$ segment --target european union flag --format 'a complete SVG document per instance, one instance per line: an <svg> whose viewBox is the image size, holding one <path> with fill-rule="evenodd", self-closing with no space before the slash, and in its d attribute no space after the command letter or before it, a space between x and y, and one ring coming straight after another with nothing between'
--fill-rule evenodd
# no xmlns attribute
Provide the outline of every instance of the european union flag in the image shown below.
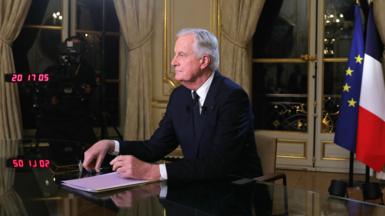
<svg viewBox="0 0 385 216"><path fill-rule="evenodd" d="M355 4L355 18L353 36L349 58L347 67L345 71L345 79L342 87L341 104L339 112L339 116L337 122L334 141L336 144L353 152L355 152L356 146L356 137L358 121L358 112L360 95L362 75L364 52L364 45L361 16L361 10L359 6Z"/></svg>

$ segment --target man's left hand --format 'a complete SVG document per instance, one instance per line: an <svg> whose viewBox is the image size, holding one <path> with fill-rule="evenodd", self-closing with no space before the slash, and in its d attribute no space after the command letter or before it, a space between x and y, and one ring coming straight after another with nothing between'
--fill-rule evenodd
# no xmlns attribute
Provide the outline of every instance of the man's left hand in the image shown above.
<svg viewBox="0 0 385 216"><path fill-rule="evenodd" d="M140 160L133 156L129 155L122 155L115 157L110 163L111 167L112 165L112 170L117 172L121 177L128 178L140 179L153 180L159 180L160 178L160 174L159 165L155 164L148 163Z"/></svg>

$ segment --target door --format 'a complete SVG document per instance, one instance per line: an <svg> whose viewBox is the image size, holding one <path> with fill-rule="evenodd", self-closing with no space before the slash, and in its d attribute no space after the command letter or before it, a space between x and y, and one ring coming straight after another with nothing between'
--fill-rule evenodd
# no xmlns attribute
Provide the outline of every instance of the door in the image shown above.
<svg viewBox="0 0 385 216"><path fill-rule="evenodd" d="M342 81L344 76L344 71L350 46L351 35L353 26L353 1L347 0L338 1L326 0L283 0L279 1L266 1L253 41L253 104L255 116L255 126L260 133L277 138L277 166L281 168L291 168L315 170L342 171L347 170L349 153L333 143L335 122L337 118Z"/></svg>

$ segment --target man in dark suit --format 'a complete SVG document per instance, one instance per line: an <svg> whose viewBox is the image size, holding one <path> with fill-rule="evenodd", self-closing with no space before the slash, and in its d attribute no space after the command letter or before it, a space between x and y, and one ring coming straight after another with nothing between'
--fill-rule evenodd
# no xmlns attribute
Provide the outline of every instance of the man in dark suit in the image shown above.
<svg viewBox="0 0 385 216"><path fill-rule="evenodd" d="M252 113L248 96L242 88L234 82L220 74L217 70L219 63L218 43L216 37L205 29L183 29L178 32L174 51L175 55L171 62L175 70L175 79L182 84L173 91L170 97L166 112L158 127L149 140L143 141L126 141L102 140L96 143L85 152L83 166L87 169L94 169L98 172L106 154L127 154L118 156L110 162L112 169L124 177L144 179L197 180L223 179L229 176L238 177L254 177L262 174L259 158L257 154L254 137ZM157 164L151 163L161 159L175 149L179 144L185 157L181 160L165 164Z"/></svg>

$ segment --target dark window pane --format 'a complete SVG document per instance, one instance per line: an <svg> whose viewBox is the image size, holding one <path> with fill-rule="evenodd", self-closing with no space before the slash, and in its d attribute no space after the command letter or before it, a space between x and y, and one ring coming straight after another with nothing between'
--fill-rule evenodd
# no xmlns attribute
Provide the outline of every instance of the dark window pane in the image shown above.
<svg viewBox="0 0 385 216"><path fill-rule="evenodd" d="M80 29L85 30L89 30L102 31L102 29L103 9L102 11L103 0L77 0L77 28Z"/></svg>
<svg viewBox="0 0 385 216"><path fill-rule="evenodd" d="M105 82L107 81L102 79L98 80L94 95L93 96L93 102L92 106L94 107L95 114L94 112L95 120L95 127L116 126L120 125L119 124L119 87L118 83L114 82ZM115 137L118 134L114 134Z"/></svg>
<svg viewBox="0 0 385 216"><path fill-rule="evenodd" d="M78 35L82 36L87 42L87 50L84 56L88 63L94 67L98 77L100 77L98 84L99 84L97 92L96 101L97 106L101 106L99 110L104 112L108 112L117 110L119 101L118 98L118 88L111 90L111 85L119 85L116 83L106 85L106 79L119 79L119 36L105 36L103 45L103 38L98 34L83 33ZM119 112L117 112L112 115L111 120L114 125L118 124L117 120L119 116ZM114 108L111 107L116 105L116 107ZM105 49L102 48L104 44ZM111 122L109 120L107 123ZM109 102L106 100L110 100Z"/></svg>
<svg viewBox="0 0 385 216"><path fill-rule="evenodd" d="M324 48L323 53L325 57L344 57L348 56L350 48L350 43L351 43L354 19L354 11L353 2L349 0L337 1L327 0L325 1L324 22Z"/></svg>
<svg viewBox="0 0 385 216"><path fill-rule="evenodd" d="M104 78L111 79L118 79L119 71L118 73L119 67L119 36L104 36L104 50L103 47L103 38L98 34L83 33L78 35L82 36L87 42L87 50L85 56L87 60L95 69L98 73L102 74Z"/></svg>
<svg viewBox="0 0 385 216"><path fill-rule="evenodd" d="M47 30L41 29L28 29L24 28L21 32L19 36L15 41L13 45L13 51L16 70L17 73L22 73L26 74L31 73L43 73L50 66L56 64L56 58L58 54L58 48L61 41L61 35L60 31ZM45 84L41 83L23 83L19 85L19 89L24 128L35 128L35 117L40 111L41 104L44 99L43 91Z"/></svg>
<svg viewBox="0 0 385 216"><path fill-rule="evenodd" d="M100 35L99 34L85 33L80 33L82 34L77 34L81 37L87 42L86 45L86 51L84 56L88 63L93 66L95 70L99 73L103 70L102 53L102 39Z"/></svg>
<svg viewBox="0 0 385 216"><path fill-rule="evenodd" d="M255 125L256 129L276 130L299 131L307 132L307 81L308 77L306 64L254 64L253 73L253 107L255 115Z"/></svg>
<svg viewBox="0 0 385 216"><path fill-rule="evenodd" d="M103 31L110 32L119 32L119 23L116 14L114 5L112 0L77 0L77 28L83 30ZM103 12L103 6L104 8L104 15ZM104 27L103 24L103 18L104 20Z"/></svg>
<svg viewBox="0 0 385 216"><path fill-rule="evenodd" d="M105 40L104 59L105 65L105 69L104 74L107 79L118 79L119 77L119 37L117 36L106 36Z"/></svg>
<svg viewBox="0 0 385 216"><path fill-rule="evenodd" d="M25 24L36 25L56 25L61 26L63 17L62 9L61 4L62 6L62 1L60 0L35 0L34 2L33 0L26 19Z"/></svg>
<svg viewBox="0 0 385 216"><path fill-rule="evenodd" d="M308 41L308 6L307 1L299 0L280 0L276 1L266 1L261 15L253 41L253 58L286 58L297 57L304 53L308 53L308 46L306 42Z"/></svg>
<svg viewBox="0 0 385 216"><path fill-rule="evenodd" d="M337 120L340 103L340 98L345 75L345 72L347 63L324 63L324 86L322 110L322 133L333 133L335 129L336 120Z"/></svg>
<svg viewBox="0 0 385 216"><path fill-rule="evenodd" d="M105 13L106 11L105 18L105 31L112 32L119 32L119 22L116 13L114 5L113 0L106 0L105 3L105 9L106 7Z"/></svg>
<svg viewBox="0 0 385 216"><path fill-rule="evenodd" d="M119 97L119 85L116 83L104 83L105 87L104 104L104 110L109 117L108 122L107 120L108 125L118 126L119 124Z"/></svg>
<svg viewBox="0 0 385 216"><path fill-rule="evenodd" d="M324 94L327 95L334 95L341 94L342 90L342 87L345 75L345 71L346 69L347 63L343 62L344 63L324 63Z"/></svg>

